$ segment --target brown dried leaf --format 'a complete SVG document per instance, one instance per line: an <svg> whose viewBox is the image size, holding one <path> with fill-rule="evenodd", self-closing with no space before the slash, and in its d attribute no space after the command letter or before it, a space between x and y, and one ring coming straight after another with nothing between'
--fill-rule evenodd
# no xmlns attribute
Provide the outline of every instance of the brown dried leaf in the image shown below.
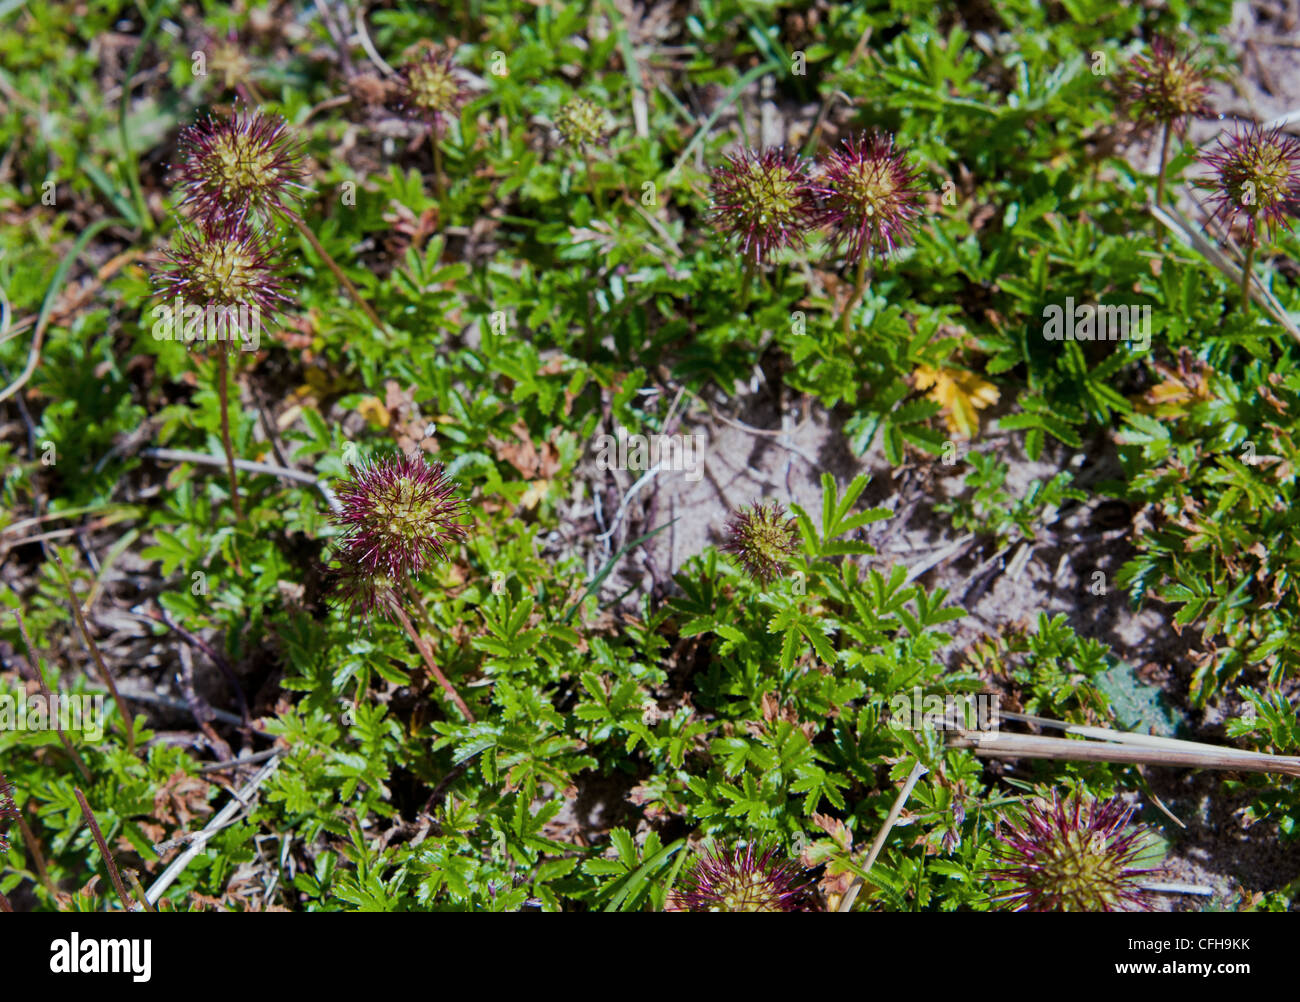
<svg viewBox="0 0 1300 1002"><path fill-rule="evenodd" d="M827 815L815 812L812 816L812 822L829 835L839 848L845 851L850 851L852 844L852 835L841 820Z"/></svg>

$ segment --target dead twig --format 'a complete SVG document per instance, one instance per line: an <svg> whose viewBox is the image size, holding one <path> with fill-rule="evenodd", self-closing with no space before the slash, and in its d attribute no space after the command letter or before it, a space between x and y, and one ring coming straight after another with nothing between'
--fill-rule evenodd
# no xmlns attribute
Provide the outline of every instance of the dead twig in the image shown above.
<svg viewBox="0 0 1300 1002"><path fill-rule="evenodd" d="M234 464L236 469L249 472L265 474L315 486L321 493L332 511L337 512L341 510L341 506L330 487L313 475L299 471L264 463L240 459L235 459ZM140 455L161 461L181 462L226 467L225 457L183 450L150 448L141 450Z"/></svg>
<svg viewBox="0 0 1300 1002"><path fill-rule="evenodd" d="M1182 883L1144 883L1139 885L1145 891L1156 893L1183 894L1208 897L1214 894L1213 888L1208 886Z"/></svg>
<svg viewBox="0 0 1300 1002"><path fill-rule="evenodd" d="M245 765L252 765L267 761L280 753L281 749L271 749L262 752L238 758L233 758L213 763L200 767L196 772L207 773L221 771Z"/></svg>
<svg viewBox="0 0 1300 1002"><path fill-rule="evenodd" d="M193 837L188 848L172 862L150 887L145 896L146 905L156 905L165 891L180 875L192 860L203 851L207 841L230 821L240 810L247 811L252 797L278 766L280 756L276 755L211 819L204 829Z"/></svg>
<svg viewBox="0 0 1300 1002"><path fill-rule="evenodd" d="M160 623L175 633L188 644L202 652L216 665L232 688L240 708L241 718L239 726L250 727L250 711L243 689L229 661L204 640L170 620L161 610L157 616L130 612L126 613L140 621L151 623ZM214 713L218 712L213 708L209 708Z"/></svg>
<svg viewBox="0 0 1300 1002"><path fill-rule="evenodd" d="M602 541L610 539L618 529L629 505L634 496L662 470L662 463L657 463L637 480L623 497L612 524L606 532L595 538Z"/></svg>
<svg viewBox="0 0 1300 1002"><path fill-rule="evenodd" d="M355 12L354 24L356 39L361 45L371 62L387 77L397 77L397 73L383 58L378 52L370 38L365 23L365 15L363 11L359 10Z"/></svg>
<svg viewBox="0 0 1300 1002"><path fill-rule="evenodd" d="M974 533L968 533L940 549L929 553L922 561L908 568L907 576L903 584L909 584L927 572L955 555L959 556L975 544L975 538Z"/></svg>

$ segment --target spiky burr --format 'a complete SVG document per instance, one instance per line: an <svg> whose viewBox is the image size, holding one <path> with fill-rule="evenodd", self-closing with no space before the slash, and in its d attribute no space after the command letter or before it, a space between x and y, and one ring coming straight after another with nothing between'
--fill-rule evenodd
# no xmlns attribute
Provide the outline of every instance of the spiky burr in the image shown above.
<svg viewBox="0 0 1300 1002"><path fill-rule="evenodd" d="M1102 912L1150 909L1141 883L1154 869L1139 864L1148 847L1148 832L1140 827L1130 827L1133 809L1117 798L1108 800L1082 799L1076 794L1062 800L1054 791L1050 798L1033 801L1024 810L1021 819L1011 822L997 843L998 867L989 874L991 879L1005 884L1008 891L994 900L1016 911L1073 911Z"/></svg>
<svg viewBox="0 0 1300 1002"><path fill-rule="evenodd" d="M814 196L806 166L800 158L779 148L769 148L761 152L747 151L727 157L725 163L714 170L711 179L712 206L711 219L721 232L737 241L745 261L762 264L781 248L806 246L806 235L814 227L815 209Z"/></svg>
<svg viewBox="0 0 1300 1002"><path fill-rule="evenodd" d="M759 851L753 845L729 850L714 845L697 856L692 868L672 895L673 904L680 910L699 912L789 912L810 910L809 882L795 865L778 857L775 845Z"/></svg>
<svg viewBox="0 0 1300 1002"><path fill-rule="evenodd" d="M765 585L781 576L790 559L798 549L797 523L780 503L774 501L769 504L756 503L735 513L728 525L723 549L735 556L749 574L758 582Z"/></svg>

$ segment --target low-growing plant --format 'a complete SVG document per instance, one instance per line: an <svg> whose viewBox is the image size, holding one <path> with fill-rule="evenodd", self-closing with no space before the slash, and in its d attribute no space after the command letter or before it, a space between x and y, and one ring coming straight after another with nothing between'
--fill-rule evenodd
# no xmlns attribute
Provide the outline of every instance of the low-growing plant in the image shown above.
<svg viewBox="0 0 1300 1002"><path fill-rule="evenodd" d="M1201 905L1160 878L1188 831L1162 846L1156 829L1189 805L1157 800L1148 757L1113 755L1134 725L1215 743L1234 767L1205 789L1261 843L1297 835L1295 683L1300 666L1295 424L1299 401L1295 216L1300 207L1300 149L1285 122L1236 123L1198 151L1186 140L1220 105L1207 82L1225 62L1228 4L1106 10L1084 3L950 10L909 3L772 7L720 0L679 17L606 3L482 0L463 9L380 4L354 24L328 5L106 12L20 4L20 34L1 30L0 380L0 908L19 910L714 911L1120 910ZM1116 594L985 601L956 560L1045 547L1092 567L1100 545L1122 565ZM669 464L590 461L601 433L708 433L720 441L684 489ZM214 307L225 334L247 334L254 308L266 339L202 357L154 335L147 306L161 297ZM1296 882L1264 866L1213 888L1212 909L1292 909ZM60 697L102 701L103 728L19 727L12 713ZM1103 338L1073 326L1074 306L1143 318L1141 337ZM1126 599L1177 635L1156 646L1112 625ZM1096 515L1105 500L1133 517L1103 534L1064 532L1062 515ZM1125 700L1151 674L1167 710L1132 723ZM942 555L924 567L901 541L921 529ZM998 751L983 729L1004 728L1024 754ZM1139 153L1159 136L1153 171Z"/></svg>

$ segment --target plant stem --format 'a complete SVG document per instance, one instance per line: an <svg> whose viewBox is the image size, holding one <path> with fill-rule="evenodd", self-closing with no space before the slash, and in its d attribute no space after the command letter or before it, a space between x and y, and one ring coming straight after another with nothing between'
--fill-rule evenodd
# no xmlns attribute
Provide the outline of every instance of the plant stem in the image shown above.
<svg viewBox="0 0 1300 1002"><path fill-rule="evenodd" d="M157 914L158 910L147 898L147 893L133 872L128 869L127 876L131 883L131 887L142 903L145 912Z"/></svg>
<svg viewBox="0 0 1300 1002"><path fill-rule="evenodd" d="M598 188L589 149L583 144L583 153L588 183L593 202L597 213L603 215L604 211L603 200Z"/></svg>
<svg viewBox="0 0 1300 1002"><path fill-rule="evenodd" d="M234 89L239 97L243 100L246 105L253 106L259 106L266 103L264 98L252 80L247 80L236 84Z"/></svg>
<svg viewBox="0 0 1300 1002"><path fill-rule="evenodd" d="M362 310L379 331L387 335L388 331L372 307L325 249L307 224L296 213L290 213L289 217L298 230L322 259L353 300Z"/></svg>
<svg viewBox="0 0 1300 1002"><path fill-rule="evenodd" d="M593 306L593 296L590 289L584 289L585 321L584 354L590 358L596 346L595 317ZM594 277L591 273L591 267L589 264L588 269L588 285L594 283Z"/></svg>
<svg viewBox="0 0 1300 1002"><path fill-rule="evenodd" d="M53 555L72 607L73 614L83 638L92 655L102 680L108 689L123 720L126 732L128 754L135 755L135 746L133 716L118 690L114 678L105 663L98 647L89 630L71 579L55 546L49 549Z"/></svg>
<svg viewBox="0 0 1300 1002"><path fill-rule="evenodd" d="M1164 125L1157 182L1156 205L1163 205L1164 198L1168 148L1171 133L1172 123L1167 121Z"/></svg>
<svg viewBox="0 0 1300 1002"><path fill-rule="evenodd" d="M435 679L455 704L469 723L476 723L475 718L455 688L436 664L428 645L400 604L395 595L391 607L407 631L420 653L426 665Z"/></svg>
<svg viewBox="0 0 1300 1002"><path fill-rule="evenodd" d="M1242 283L1241 287L1242 293L1241 309L1244 314L1249 313L1250 303L1250 286L1256 249L1256 235L1253 230L1249 234L1246 256L1242 274Z"/></svg>
<svg viewBox="0 0 1300 1002"><path fill-rule="evenodd" d="M20 635L27 650L29 666L46 702L47 708L54 706L51 692L41 670L35 649L27 632L21 613L18 609L14 609L13 613L18 625ZM63 729L57 715L52 713L50 718L66 751L88 784L93 782L90 772Z"/></svg>
<svg viewBox="0 0 1300 1002"><path fill-rule="evenodd" d="M74 787L74 793L84 818L89 826L96 844L106 864L113 885L125 911L130 913L134 910L132 901L125 888L115 861L111 853L100 828L80 788Z"/></svg>
<svg viewBox="0 0 1300 1002"><path fill-rule="evenodd" d="M862 298L865 290L868 255L864 252L859 259L854 289L842 312L841 319L841 327L846 343L851 345L849 338L849 330L851 315L854 308Z"/></svg>
<svg viewBox="0 0 1300 1002"><path fill-rule="evenodd" d="M225 453L232 504L237 524L243 522L242 510L238 490L234 453L230 431L228 395L228 369L229 365L226 352L223 347L219 347L217 353L217 387L220 404L220 420L223 449Z"/></svg>
<svg viewBox="0 0 1300 1002"><path fill-rule="evenodd" d="M424 604L410 580L405 581L404 592L410 603L410 607L418 613L420 622L428 631L430 635L436 634L437 630Z"/></svg>
<svg viewBox="0 0 1300 1002"><path fill-rule="evenodd" d="M432 147L434 166L434 196L437 201L441 202L444 194L443 183L443 177L442 156L440 146L440 135L438 115L434 113L430 135L430 143Z"/></svg>
<svg viewBox="0 0 1300 1002"><path fill-rule="evenodd" d="M737 309L739 313L744 313L749 303L754 274L756 266L754 260L747 258L742 281L741 294Z"/></svg>
<svg viewBox="0 0 1300 1002"><path fill-rule="evenodd" d="M25 848L31 853L31 860L41 883L52 898L57 896L57 889L50 879L43 854L39 843L27 822L21 810L16 818Z"/></svg>

